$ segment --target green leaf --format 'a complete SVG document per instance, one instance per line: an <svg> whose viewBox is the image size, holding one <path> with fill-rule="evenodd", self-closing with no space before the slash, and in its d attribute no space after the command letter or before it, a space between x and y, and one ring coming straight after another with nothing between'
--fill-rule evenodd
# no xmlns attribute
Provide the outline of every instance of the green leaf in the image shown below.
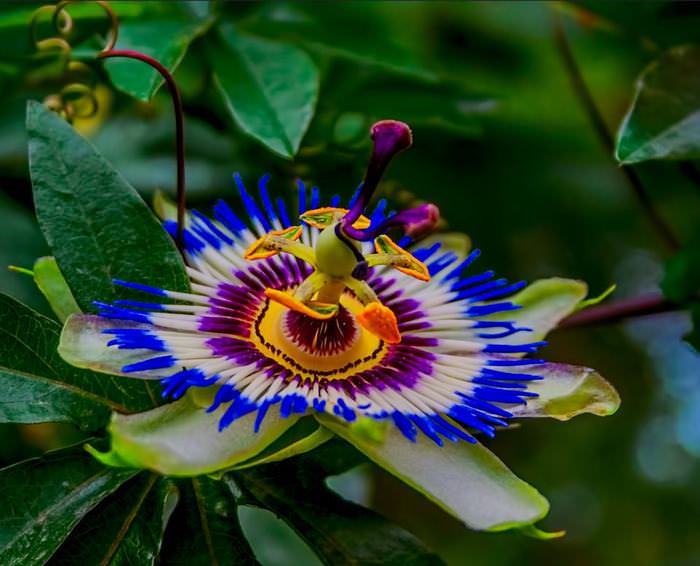
<svg viewBox="0 0 700 566"><path fill-rule="evenodd" d="M17 370L0 369L0 387L5 392L0 400L0 422L7 423L69 422L88 432L102 427L108 420L110 411L107 404L83 391L60 382L53 381Z"/></svg>
<svg viewBox="0 0 700 566"><path fill-rule="evenodd" d="M57 264L55 258L51 257L42 257L36 260L33 270L35 282L46 299L59 320L63 322L72 314L81 312Z"/></svg>
<svg viewBox="0 0 700 566"><path fill-rule="evenodd" d="M0 421L29 423L58 421L71 422L85 430L94 430L107 424L110 410L117 410L125 412L143 410L153 407L155 403L144 383L130 382L124 379L102 376L75 368L63 362L57 352L60 328L56 322L39 314L11 298L0 294L0 382L5 386L0 401Z"/></svg>
<svg viewBox="0 0 700 566"><path fill-rule="evenodd" d="M93 301L113 301L117 296L114 278L180 291L188 290L188 281L182 260L171 239L135 191L99 154L90 143L76 133L66 122L36 102L29 102L27 110L27 126L29 137L29 165L39 223L62 272L82 310L87 311L93 309Z"/></svg>
<svg viewBox="0 0 700 566"><path fill-rule="evenodd" d="M564 318L575 311L577 307L587 294L587 285L582 281L560 278L550 278L536 281L509 299L513 303L522 307L518 310L489 316L488 320L510 320L515 322L517 326L530 328L533 332L527 334L529 340L536 341L542 339ZM497 341L504 344L513 343L521 343L522 335L515 334Z"/></svg>
<svg viewBox="0 0 700 566"><path fill-rule="evenodd" d="M326 475L321 468L304 465L305 460L295 459L246 471L234 472L226 476L236 495L241 488L246 501L270 510L289 524L318 555L325 564L384 564L431 565L442 564L439 558L430 552L412 535L373 512L353 503L346 501L326 487L323 481Z"/></svg>
<svg viewBox="0 0 700 566"><path fill-rule="evenodd" d="M157 561L166 527L179 498L178 489L172 481L152 474L141 474L108 498L84 518L53 557L51 563L56 565L97 564L103 565L116 564L153 565Z"/></svg>
<svg viewBox="0 0 700 566"><path fill-rule="evenodd" d="M528 386L528 391L539 394L539 397L529 399L525 405L517 405L508 409L516 417L550 417L564 421L586 412L600 416L609 416L616 412L620 404L620 397L614 388L593 369L556 363L538 364L536 372L544 380L531 382Z"/></svg>
<svg viewBox="0 0 700 566"><path fill-rule="evenodd" d="M134 50L154 58L167 68L170 73L174 72L184 57L190 44L195 38L204 33L213 20L208 14L197 14L183 9L182 3L172 3L167 9L144 18L127 20L120 25L118 41L116 49ZM143 101L148 101L165 81L157 71L143 62L124 59L108 59L105 64L108 73L114 85L122 91Z"/></svg>
<svg viewBox="0 0 700 566"><path fill-rule="evenodd" d="M461 136L473 137L481 133L482 129L480 116L496 109L496 102L483 97L466 96L463 87L443 82L437 83L427 82L406 77L385 76L369 80L360 84L350 93L342 92L343 98L337 101L338 107L351 112L360 112L367 116L370 123L390 116L394 119L401 120L415 127L428 126L451 132ZM368 124L362 130L362 142L367 139Z"/></svg>
<svg viewBox="0 0 700 566"><path fill-rule="evenodd" d="M412 33L413 28L403 25L406 21L396 9L388 8L380 3L360 3L305 4L301 3L263 5L255 17L241 24L251 31L272 37L286 37L302 43L324 55L329 54L365 64L427 80L435 80L436 75L424 65L422 54L418 52L420 44Z"/></svg>
<svg viewBox="0 0 700 566"><path fill-rule="evenodd" d="M221 482L204 477L178 482L181 493L181 501L171 519L166 533L162 559L162 563L173 566L250 565L258 563L239 525L237 514L237 506L227 487Z"/></svg>
<svg viewBox="0 0 700 566"><path fill-rule="evenodd" d="M700 46L687 45L670 49L645 69L637 81L635 98L620 128L616 150L616 158L623 164L635 163L652 159L686 159L700 156Z"/></svg>
<svg viewBox="0 0 700 566"><path fill-rule="evenodd" d="M209 53L216 83L232 116L243 130L283 157L292 158L296 153L313 115L319 88L319 73L313 62L306 53L293 46L241 34L229 23L221 27L220 42L210 45Z"/></svg>
<svg viewBox="0 0 700 566"><path fill-rule="evenodd" d="M500 531L532 524L545 516L550 508L547 500L534 488L518 478L493 454L481 444L449 443L441 447L420 434L415 443L405 438L396 427L390 427L383 442L373 442L354 434L351 429L334 418L317 415L321 423L352 444L376 463L421 493L471 528L478 530Z"/></svg>
<svg viewBox="0 0 700 566"><path fill-rule="evenodd" d="M238 510L238 519L244 535L258 561L265 566L286 566L290 564L302 564L306 566L322 566L322 562L303 540L299 537L289 525L271 511L250 505L239 505Z"/></svg>
<svg viewBox="0 0 700 566"><path fill-rule="evenodd" d="M170 476L193 476L225 470L254 456L278 438L297 421L296 417L282 418L270 411L262 423L258 432L253 431L258 412L247 413L221 432L218 428L219 420L228 407L222 407L211 413L205 409L210 403L199 403L194 394L190 393L177 401L146 412L133 415L113 414L108 430L111 438L111 450L105 454L90 448L91 453L106 465L145 468Z"/></svg>
<svg viewBox="0 0 700 566"><path fill-rule="evenodd" d="M118 470L106 468L87 456L80 446L50 453L40 458L34 458L0 470L0 505L3 510L3 519L0 525L0 552L3 564L9 566L44 565L81 519L102 500L135 474L133 470Z"/></svg>

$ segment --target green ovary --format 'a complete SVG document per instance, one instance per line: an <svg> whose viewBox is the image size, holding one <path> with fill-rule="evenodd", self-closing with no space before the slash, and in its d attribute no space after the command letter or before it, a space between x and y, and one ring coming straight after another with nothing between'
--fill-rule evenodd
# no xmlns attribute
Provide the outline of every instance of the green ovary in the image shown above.
<svg viewBox="0 0 700 566"><path fill-rule="evenodd" d="M331 225L322 230L320 234L315 248L316 260L318 271L331 277L344 278L350 276L357 263L356 256L346 243L340 240L335 232L335 225ZM352 246L356 246L355 242L351 242Z"/></svg>

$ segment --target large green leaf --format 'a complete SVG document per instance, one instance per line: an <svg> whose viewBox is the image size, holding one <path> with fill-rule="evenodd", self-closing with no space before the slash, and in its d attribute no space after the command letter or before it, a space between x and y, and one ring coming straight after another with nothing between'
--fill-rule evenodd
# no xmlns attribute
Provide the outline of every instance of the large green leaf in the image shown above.
<svg viewBox="0 0 700 566"><path fill-rule="evenodd" d="M116 49L134 50L154 58L173 73L184 57L191 42L208 28L212 20L209 15L185 9L187 3L177 2L159 6L161 9L146 17L128 20L120 25L118 41ZM160 74L151 67L142 62L124 59L107 59L106 68L114 85L121 90L143 101L148 101L164 82Z"/></svg>
<svg viewBox="0 0 700 566"><path fill-rule="evenodd" d="M343 499L326 487L324 480L328 473L325 463L317 464L320 457L312 453L311 457L291 460L252 469L248 471L233 472L227 478L236 495L241 488L244 500L272 511L288 523L309 545L325 564L382 564L433 565L442 563L438 557L430 552L412 535L373 512ZM329 446L328 452L332 452L335 447Z"/></svg>
<svg viewBox="0 0 700 566"><path fill-rule="evenodd" d="M637 81L635 98L621 126L617 139L616 157L621 163L628 164L653 159L686 159L700 156L700 47L688 45L669 50L645 69Z"/></svg>
<svg viewBox="0 0 700 566"><path fill-rule="evenodd" d="M298 417L281 418L276 411L271 411L263 421L258 432L253 431L258 412L248 413L222 431L218 431L218 423L227 406L212 412L205 411L211 402L198 403L197 392L189 392L186 396L177 401L143 413L132 415L122 415L115 413L108 428L111 438L111 450L105 454L92 449L92 453L105 464L150 469L166 475L177 476L192 476L223 471L256 455L277 439L297 421Z"/></svg>
<svg viewBox="0 0 700 566"><path fill-rule="evenodd" d="M425 66L423 54L419 52L422 45L411 35L412 28L401 24L414 19L416 8L407 3L403 6L388 4L366 2L356 3L317 3L313 4L295 3L284 4L280 3L263 5L255 16L242 24L251 31L272 37L286 37L305 44L322 54L330 54L373 66L427 80L435 80L435 74ZM402 12L409 17L403 19Z"/></svg>
<svg viewBox="0 0 700 566"><path fill-rule="evenodd" d="M22 566L43 565L62 543L80 520L101 501L136 473L132 470L118 470L106 468L92 459L79 446L58 451L8 467L0 471L0 506L3 510L0 525L0 553L5 566Z"/></svg>
<svg viewBox="0 0 700 566"><path fill-rule="evenodd" d="M71 422L88 431L98 429L106 423L110 412L108 406L85 392L64 383L54 381L20 371L0 368L0 387L4 393L0 401L0 422L9 423Z"/></svg>
<svg viewBox="0 0 700 566"><path fill-rule="evenodd" d="M350 117L360 114L365 118L361 128L357 127L354 141L368 142L367 133L372 122L389 117L406 122L413 127L429 126L467 137L474 137L482 131L481 115L493 111L496 107L495 101L485 98L466 95L462 86L442 82L438 83L427 82L407 77L397 77L381 75L372 77L360 82L349 93L347 89L338 89L334 100L329 100L327 94L323 101L325 107L334 104L347 113L342 115L335 126L335 140L342 143L341 129ZM348 128L348 136L353 130ZM422 241L419 246L426 247Z"/></svg>
<svg viewBox="0 0 700 566"><path fill-rule="evenodd" d="M239 505L238 510L238 519L242 530L257 560L265 566L287 566L291 564L302 564L306 566L322 566L322 563L317 556L289 525L271 511L251 505Z"/></svg>
<svg viewBox="0 0 700 566"><path fill-rule="evenodd" d="M5 386L0 401L0 421L25 423L58 421L71 422L86 430L93 430L107 423L111 409L125 412L145 410L155 405L155 398L146 387L145 383L101 375L75 368L65 363L57 353L60 327L56 322L41 315L9 297L0 294L0 382Z"/></svg>
<svg viewBox="0 0 700 566"><path fill-rule="evenodd" d="M178 489L172 481L152 474L143 473L113 494L85 517L53 557L51 563L56 565L95 564L106 565L115 564L155 565L162 543L165 529L178 501Z"/></svg>
<svg viewBox="0 0 700 566"><path fill-rule="evenodd" d="M319 73L313 62L307 54L294 46L241 34L230 23L221 27L220 41L210 46L209 52L217 85L233 117L243 130L280 155L291 159L296 153L313 115L319 88Z"/></svg>
<svg viewBox="0 0 700 566"><path fill-rule="evenodd" d="M382 441L373 441L365 435L355 434L351 428L332 417L318 415L320 422L351 443L372 460L421 493L473 529L497 531L530 525L544 517L550 508L547 500L534 488L518 478L493 454L481 444L448 443L441 448L421 434L414 443L405 438L396 427L389 427Z"/></svg>
<svg viewBox="0 0 700 566"><path fill-rule="evenodd" d="M258 563L239 525L237 515L237 506L227 487L221 482L203 476L180 482L181 501L172 517L166 533L162 558L162 563L173 566L249 565Z"/></svg>
<svg viewBox="0 0 700 566"><path fill-rule="evenodd" d="M111 301L117 297L116 287L112 280L116 278L176 290L187 290L188 282L182 260L170 238L136 192L99 154L92 145L79 135L63 120L36 102L29 102L27 110L27 126L29 137L29 163L37 215L41 228L78 303L83 310L93 310L93 301Z"/></svg>

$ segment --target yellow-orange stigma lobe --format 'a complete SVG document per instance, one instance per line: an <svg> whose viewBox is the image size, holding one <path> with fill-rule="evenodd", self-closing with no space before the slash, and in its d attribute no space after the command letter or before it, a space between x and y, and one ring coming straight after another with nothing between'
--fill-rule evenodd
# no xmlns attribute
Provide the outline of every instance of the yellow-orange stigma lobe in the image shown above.
<svg viewBox="0 0 700 566"><path fill-rule="evenodd" d="M378 302L373 302L366 306L365 309L356 315L356 319L361 326L384 341L390 344L397 344L401 342L401 336L396 317L392 310Z"/></svg>

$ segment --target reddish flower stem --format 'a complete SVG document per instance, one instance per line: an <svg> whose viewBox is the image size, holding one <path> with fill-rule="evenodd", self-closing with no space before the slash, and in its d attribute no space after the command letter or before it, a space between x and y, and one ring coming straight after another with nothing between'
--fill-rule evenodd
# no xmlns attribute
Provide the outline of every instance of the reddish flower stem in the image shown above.
<svg viewBox="0 0 700 566"><path fill-rule="evenodd" d="M660 294L650 294L632 298L622 299L605 304L593 306L568 316L559 323L558 328L567 328L618 322L623 319L671 311L681 309L682 307L670 301Z"/></svg>
<svg viewBox="0 0 700 566"><path fill-rule="evenodd" d="M172 100L173 106L176 130L177 190L177 231L176 242L180 250L184 251L184 239L183 235L185 210L186 206L185 173L184 123L184 113L181 95L178 87L171 73L159 61L145 54L131 50L118 50L112 49L101 53L98 58L113 58L122 57L142 61L158 71L165 81Z"/></svg>

